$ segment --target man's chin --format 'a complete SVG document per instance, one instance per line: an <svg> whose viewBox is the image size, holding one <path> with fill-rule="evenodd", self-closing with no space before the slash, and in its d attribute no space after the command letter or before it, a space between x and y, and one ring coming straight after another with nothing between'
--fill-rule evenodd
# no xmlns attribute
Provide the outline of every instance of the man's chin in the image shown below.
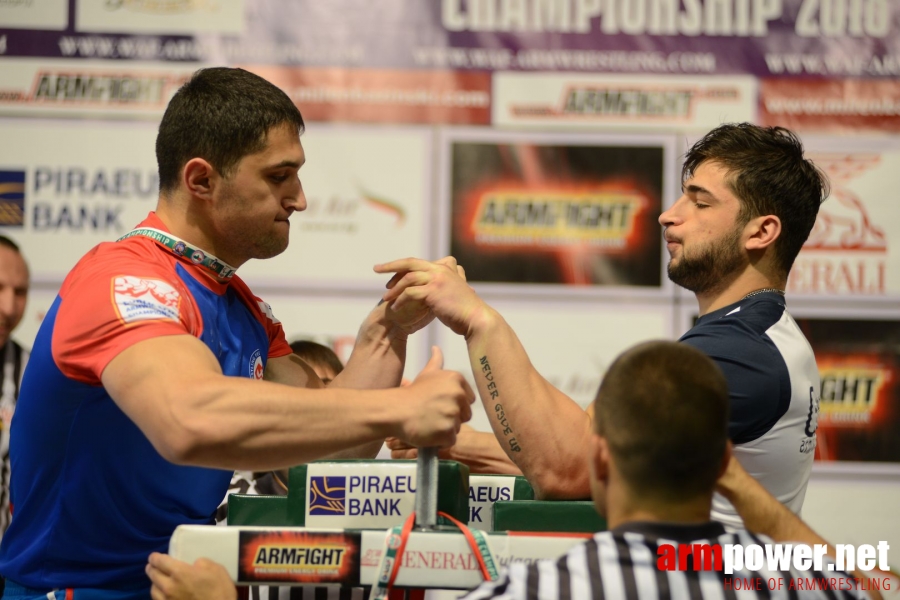
<svg viewBox="0 0 900 600"><path fill-rule="evenodd" d="M287 240L284 244L277 246L271 246L259 249L252 258L263 260L273 258L285 252L288 246Z"/></svg>

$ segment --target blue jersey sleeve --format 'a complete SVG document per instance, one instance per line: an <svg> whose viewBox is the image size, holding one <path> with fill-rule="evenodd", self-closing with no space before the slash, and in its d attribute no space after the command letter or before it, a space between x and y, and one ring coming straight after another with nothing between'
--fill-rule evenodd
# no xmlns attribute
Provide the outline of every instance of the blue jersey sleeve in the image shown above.
<svg viewBox="0 0 900 600"><path fill-rule="evenodd" d="M773 342L767 336L760 336L746 329L747 325L737 320L721 319L693 328L680 340L700 350L712 358L722 370L728 382L730 399L729 436L734 444L748 443L760 437L770 430L789 408L791 396L790 378L787 367Z"/></svg>

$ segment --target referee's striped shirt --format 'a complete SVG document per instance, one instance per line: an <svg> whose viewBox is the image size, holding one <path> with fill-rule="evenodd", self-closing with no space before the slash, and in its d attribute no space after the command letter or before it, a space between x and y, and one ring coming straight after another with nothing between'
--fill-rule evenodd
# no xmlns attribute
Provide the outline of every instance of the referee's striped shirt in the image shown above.
<svg viewBox="0 0 900 600"><path fill-rule="evenodd" d="M608 532L597 533L591 540L574 548L558 560L545 560L530 564L514 562L495 582L486 582L465 596L465 600L477 600L490 598L517 599L578 600L591 598L617 600L622 599L657 600L740 600L756 598L794 600L808 599L837 600L848 598L867 598L865 592L854 589L849 576L839 571L768 571L765 566L759 571L742 570L728 576L716 571L693 571L690 556L685 571L665 571L657 568L658 546L670 544L676 548L680 544L739 544L744 545L774 543L769 538L745 532L726 533L721 524L712 522L698 525L687 525L641 522L627 524ZM807 582L813 578L842 579L844 589L790 589L790 582L802 579ZM779 577L784 582L779 590L777 583Z"/></svg>

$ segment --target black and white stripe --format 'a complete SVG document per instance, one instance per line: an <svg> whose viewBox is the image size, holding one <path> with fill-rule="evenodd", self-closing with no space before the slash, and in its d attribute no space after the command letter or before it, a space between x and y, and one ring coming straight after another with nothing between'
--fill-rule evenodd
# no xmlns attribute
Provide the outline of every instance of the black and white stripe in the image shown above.
<svg viewBox="0 0 900 600"><path fill-rule="evenodd" d="M836 600L848 598L866 598L865 592L856 590L788 590L787 581L799 578L849 578L846 574L836 571L769 571L764 567L756 572L745 569L728 576L716 571L662 571L657 568L657 550L659 545L670 544L676 547L680 544L739 544L744 545L773 543L769 539L744 532L726 533L720 524L712 523L696 526L642 523L633 523L609 532L600 532L584 544L577 546L556 561L540 561L532 564L514 563L495 582L486 582L465 596L463 600L481 600L490 598L540 600L580 600L589 598L615 600L706 600L807 599ZM726 588L725 580L730 577L752 580L759 578L764 582L760 590ZM785 580L783 589L769 590L766 582L771 578Z"/></svg>
<svg viewBox="0 0 900 600"><path fill-rule="evenodd" d="M365 600L368 596L367 590L360 588L347 588L316 586L251 586L249 590L249 600Z"/></svg>

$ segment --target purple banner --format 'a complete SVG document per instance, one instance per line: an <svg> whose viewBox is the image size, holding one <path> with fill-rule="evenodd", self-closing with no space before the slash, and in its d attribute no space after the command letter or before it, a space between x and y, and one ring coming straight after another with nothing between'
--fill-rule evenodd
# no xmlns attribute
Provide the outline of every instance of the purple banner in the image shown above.
<svg viewBox="0 0 900 600"><path fill-rule="evenodd" d="M188 0L87 0L69 3L59 21L68 25L44 28L14 11L36 10L27 2L0 7L0 23L26 23L0 31L0 54L12 57L91 58L215 63L418 69L557 71L694 74L750 74L762 77L795 76L896 78L900 73L900 4L892 0L333 0L246 0L241 11L218 15L210 11L226 12L225 3L192 2ZM193 19L200 24L193 32L185 26Z"/></svg>

